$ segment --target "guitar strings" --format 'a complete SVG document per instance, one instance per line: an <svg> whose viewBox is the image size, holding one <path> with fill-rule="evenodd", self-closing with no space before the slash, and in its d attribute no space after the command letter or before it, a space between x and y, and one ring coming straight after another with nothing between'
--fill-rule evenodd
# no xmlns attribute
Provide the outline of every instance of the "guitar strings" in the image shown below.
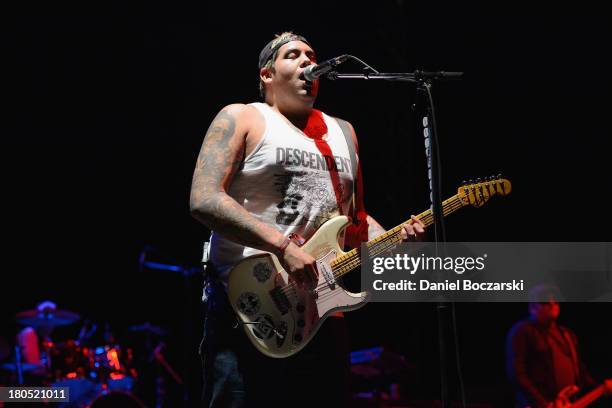
<svg viewBox="0 0 612 408"><path fill-rule="evenodd" d="M387 232L388 235L383 237L384 238L370 246L374 248L369 251L369 256L376 256L390 250L402 241L400 233L401 229L401 225ZM351 256L347 259L342 260L333 266L334 269L339 269L339 272L334 274L335 277L340 277L358 267L361 262L360 257ZM454 211L463 206L460 202L458 207L456 203L452 203L454 204L445 208L445 215ZM317 297L317 300L325 300L331 296L335 295L332 290L326 293ZM433 214L427 214L427 215L419 219L427 226L428 226L429 219L433 219ZM318 290L327 287L328 285L324 283L316 288Z"/></svg>
<svg viewBox="0 0 612 408"><path fill-rule="evenodd" d="M369 254L375 256L385 252L398 244L401 240L401 228L402 224L388 231L379 237L380 239L369 245L370 249ZM358 267L361 262L360 256L357 256L359 251L353 249L342 256L339 262L332 262L333 273L335 278L340 277ZM464 206L464 204L458 196L450 197L445 203L447 206L443 206L443 214L447 215ZM287 296L291 293L295 296L296 290L296 284L291 282L281 289L282 293ZM423 222L428 227L433 220L433 215L429 209L419 220ZM318 290L327 286L327 283L323 283L312 290ZM406 221L411 223L411 220Z"/></svg>
<svg viewBox="0 0 612 408"><path fill-rule="evenodd" d="M383 238L369 246L370 248L369 255L371 256L375 256L388 251L398 244L401 240L399 232L401 229L401 225L392 230L388 231L386 236L380 236ZM341 276L353 270L361 263L360 259L353 254L347 253L332 264L333 269L339 272L334 274L337 277ZM460 201L449 202L447 206L443 208L444 216L465 205L458 199ZM427 214L419 218L426 226L430 225L433 221L433 215L429 211ZM333 292L328 292L328 294L319 297L317 298L323 300L328 296L333 296ZM316 289L327 286L326 284L322 284Z"/></svg>
<svg viewBox="0 0 612 408"><path fill-rule="evenodd" d="M350 253L356 251L353 250L335 260L332 264L333 269L344 269L345 266L354 262L352 258L357 254L355 253ZM392 237L399 233L401 230L401 225L388 231L382 235L382 239L369 246L373 247L381 242L386 241L389 236ZM463 206L463 203L455 201L451 203L444 209L444 216ZM428 210L428 213L420 218L419 219L427 226L431 225L433 219L433 215ZM344 272L342 272L337 276L341 276ZM406 221L408 222L412 220Z"/></svg>
<svg viewBox="0 0 612 408"><path fill-rule="evenodd" d="M380 236L383 238L369 245L371 254L377 255L388 250L390 246L392 246L401 241L400 235L401 229L401 225L386 232L386 233ZM347 273L346 269L357 265L360 261L358 256L356 256L358 251L354 249L332 262L332 267L335 271L339 269L339 272L333 275L337 277ZM445 215L461 207L463 205L455 202L448 206ZM433 215L428 214L419 219L427 226L429 225ZM388 243L391 239L392 243Z"/></svg>
<svg viewBox="0 0 612 408"><path fill-rule="evenodd" d="M397 234L391 234L385 237L381 240L376 243L376 249L369 253L373 254L378 254L383 252L396 244L401 241L401 237ZM338 264L335 264L332 268L336 270L342 268L348 267L352 269L351 270L358 266L360 262L360 256L352 256ZM286 295L290 291L294 291L294 283L292 282L284 287L288 289L283 291ZM334 278L340 277L347 272L341 272L339 273L334 271ZM313 290L317 290L328 285L325 282L324 284L319 285ZM337 266L340 265L340 268Z"/></svg>
<svg viewBox="0 0 612 408"><path fill-rule="evenodd" d="M401 240L400 231L403 224L413 222L409 220L404 223L388 231L384 234L380 236L378 240L369 245L370 250L369 254L374 256L386 252L398 244ZM332 267L334 278L340 277L356 268L360 265L361 261L358 249L353 249L334 261L338 262L332 262ZM487 199L496 194L496 192L501 193L505 191L498 181L494 183L485 183L484 187L489 189L489 196L484 195L480 185L481 191L471 187L470 192L479 196L475 199ZM444 201L442 211L444 216L449 214L466 205L458 194ZM287 296L291 293L295 299L297 297L296 286L295 282L291 282L281 289L281 292ZM433 221L433 213L428 210L418 218L428 227ZM325 282L311 289L317 291L329 285ZM321 299L325 298L324 294ZM501 191L498 190L501 186Z"/></svg>
<svg viewBox="0 0 612 408"><path fill-rule="evenodd" d="M388 250L397 244L402 238L398 239L401 228L401 224L383 234L382 238L370 245L374 249L370 251L370 255L377 255ZM334 277L339 277L349 272L357 267L360 263L360 257L356 256L358 251L354 249L343 255L344 258L339 262L333 263L332 268L334 269ZM446 201L447 207L443 208L444 216L463 206L463 202L456 196ZM292 281L281 290L286 296L291 292L295 293L295 285ZM424 222L428 226L433 216L429 210L420 220ZM328 285L326 282L312 289L317 290ZM340 273L335 271L341 269Z"/></svg>

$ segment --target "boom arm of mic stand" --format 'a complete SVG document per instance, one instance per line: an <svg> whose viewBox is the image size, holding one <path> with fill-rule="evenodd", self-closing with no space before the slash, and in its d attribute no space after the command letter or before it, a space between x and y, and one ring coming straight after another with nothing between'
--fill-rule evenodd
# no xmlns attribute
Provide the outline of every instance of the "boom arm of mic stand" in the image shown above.
<svg viewBox="0 0 612 408"><path fill-rule="evenodd" d="M462 79L463 72L455 72L437 71L431 72L418 70L411 73L376 73L372 72L356 73L340 74L335 71L330 72L326 76L329 80L344 79L380 79L394 81L399 81L416 83L427 80L457 80Z"/></svg>

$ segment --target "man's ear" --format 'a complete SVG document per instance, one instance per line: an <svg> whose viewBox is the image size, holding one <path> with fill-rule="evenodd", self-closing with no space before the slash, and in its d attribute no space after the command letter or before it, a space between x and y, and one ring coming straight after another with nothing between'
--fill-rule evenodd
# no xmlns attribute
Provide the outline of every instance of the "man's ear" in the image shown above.
<svg viewBox="0 0 612 408"><path fill-rule="evenodd" d="M262 82L266 83L270 83L272 80L272 73L269 67L264 67L260 69L260 78Z"/></svg>

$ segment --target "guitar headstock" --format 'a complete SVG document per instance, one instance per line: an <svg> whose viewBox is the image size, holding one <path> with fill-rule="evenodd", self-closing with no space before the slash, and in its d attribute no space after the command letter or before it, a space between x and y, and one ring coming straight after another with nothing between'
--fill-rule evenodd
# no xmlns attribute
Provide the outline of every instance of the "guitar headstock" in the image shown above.
<svg viewBox="0 0 612 408"><path fill-rule="evenodd" d="M483 181L479 179L467 181L460 187L458 189L458 195L464 205L472 205L476 207L480 207L486 203L493 195L507 196L511 191L511 183L506 179L501 178L501 173L500 175L487 178Z"/></svg>

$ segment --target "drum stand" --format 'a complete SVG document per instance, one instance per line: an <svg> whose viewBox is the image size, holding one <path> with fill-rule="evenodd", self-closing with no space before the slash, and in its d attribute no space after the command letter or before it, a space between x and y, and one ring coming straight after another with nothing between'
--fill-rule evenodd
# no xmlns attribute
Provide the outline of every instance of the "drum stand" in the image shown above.
<svg viewBox="0 0 612 408"><path fill-rule="evenodd" d="M18 381L18 385L22 386L24 382L23 379L23 373L21 359L21 350L19 345L15 345L15 362L17 374Z"/></svg>
<svg viewBox="0 0 612 408"><path fill-rule="evenodd" d="M153 358L157 361L158 365L156 383L156 408L160 408L164 406L166 391L166 382L164 378L162 368L169 374L178 385L183 386L183 380L175 371L167 361L162 353L163 348L165 348L165 342L160 342L153 352Z"/></svg>

